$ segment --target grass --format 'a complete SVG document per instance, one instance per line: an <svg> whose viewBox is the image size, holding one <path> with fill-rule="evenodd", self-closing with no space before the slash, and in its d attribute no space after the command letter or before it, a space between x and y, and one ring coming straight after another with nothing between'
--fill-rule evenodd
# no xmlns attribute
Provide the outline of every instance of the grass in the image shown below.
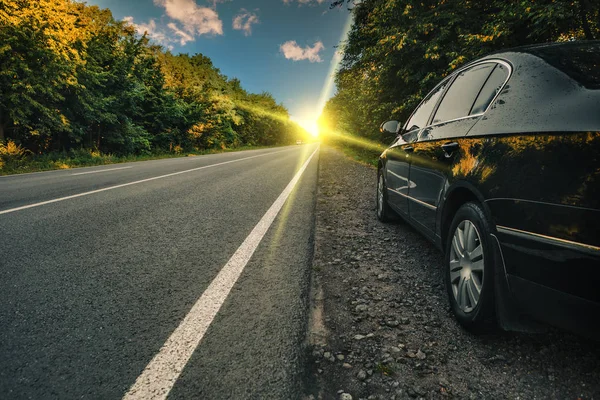
<svg viewBox="0 0 600 400"><path fill-rule="evenodd" d="M340 140L326 140L325 143L343 152L348 157L364 165L374 168L376 168L378 163L379 157L386 147L387 146L381 145L380 147L371 145L367 146L362 146L359 144L355 144L344 142Z"/></svg>
<svg viewBox="0 0 600 400"><path fill-rule="evenodd" d="M395 371L390 366L379 363L376 366L376 370L382 374L388 376L394 375Z"/></svg>
<svg viewBox="0 0 600 400"><path fill-rule="evenodd" d="M202 150L190 152L167 152L139 155L119 156L108 154L102 154L98 152L87 150L77 150L66 153L51 153L43 155L35 155L9 141L6 145L0 143L0 176L7 175L84 167L142 161L172 158L189 157L211 154L268 148L278 146L244 146L235 148Z"/></svg>

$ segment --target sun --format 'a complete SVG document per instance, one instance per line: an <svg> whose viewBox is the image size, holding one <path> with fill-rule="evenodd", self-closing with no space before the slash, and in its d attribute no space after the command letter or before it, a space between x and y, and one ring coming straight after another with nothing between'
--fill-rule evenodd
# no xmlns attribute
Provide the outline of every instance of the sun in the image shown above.
<svg viewBox="0 0 600 400"><path fill-rule="evenodd" d="M315 138L319 136L319 128L316 119L299 119L294 121L299 124L299 125L311 135Z"/></svg>

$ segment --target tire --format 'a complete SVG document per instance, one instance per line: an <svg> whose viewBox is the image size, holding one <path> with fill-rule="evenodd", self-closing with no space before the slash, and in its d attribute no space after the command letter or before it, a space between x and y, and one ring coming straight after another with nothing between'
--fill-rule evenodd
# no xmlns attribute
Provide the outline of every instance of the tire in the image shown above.
<svg viewBox="0 0 600 400"><path fill-rule="evenodd" d="M387 188L384 176L381 167L378 171L377 186L376 198L377 210L377 218L382 222L388 222L392 221L396 219L396 214L390 207L388 203L388 199Z"/></svg>
<svg viewBox="0 0 600 400"><path fill-rule="evenodd" d="M494 285L494 278L495 262L494 251L490 240L491 224L486 217L480 205L473 202L469 202L460 207L453 218L447 238L444 260L446 287L452 311L460 324L469 330L476 332L495 328Z"/></svg>

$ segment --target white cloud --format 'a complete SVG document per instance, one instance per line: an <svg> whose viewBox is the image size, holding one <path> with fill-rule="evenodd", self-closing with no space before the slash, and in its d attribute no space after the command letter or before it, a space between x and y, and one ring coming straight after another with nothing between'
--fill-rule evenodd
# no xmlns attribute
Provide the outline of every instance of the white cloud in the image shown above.
<svg viewBox="0 0 600 400"><path fill-rule="evenodd" d="M195 40L194 36L180 29L179 28L175 23L171 22L166 25L172 30L175 35L179 37L178 41L181 46L183 46L188 42L193 41Z"/></svg>
<svg viewBox="0 0 600 400"><path fill-rule="evenodd" d="M178 44L183 46L190 42L195 40L197 36L206 35L223 35L223 24L216 10L216 4L224 2L229 0L210 0L213 8L198 5L194 0L154 0L154 4L165 9L166 17L162 18L163 23L157 24L156 19L151 19L146 23L135 23L133 17L129 16L124 18L125 21L133 26L140 35L145 34L156 43L164 46L169 49L173 49L173 44Z"/></svg>
<svg viewBox="0 0 600 400"><path fill-rule="evenodd" d="M242 8L239 12L233 19L233 29L243 31L245 36L251 35L252 31L252 25L260 22L258 17L256 13L247 11L246 9Z"/></svg>
<svg viewBox="0 0 600 400"><path fill-rule="evenodd" d="M312 63L317 62L322 62L319 52L325 48L321 41L316 42L312 47L308 46L303 48L298 45L296 41L288 41L280 46L280 50L284 55L286 59L290 59L296 61L304 60L308 60Z"/></svg>
<svg viewBox="0 0 600 400"><path fill-rule="evenodd" d="M159 28L156 23L155 19L150 19L148 23L144 23L136 24L132 16L126 16L123 20L133 26L138 34L145 35L157 43L166 47L172 50L172 46L170 44L172 41L165 31Z"/></svg>
<svg viewBox="0 0 600 400"><path fill-rule="evenodd" d="M184 31L193 36L206 34L223 35L223 24L219 17L218 13L213 8L199 6L194 0L154 0L154 4L164 8L167 16L176 21L182 24Z"/></svg>
<svg viewBox="0 0 600 400"><path fill-rule="evenodd" d="M291 4L295 2L296 2L300 5L315 4L321 4L329 0L283 0L283 3L286 4Z"/></svg>

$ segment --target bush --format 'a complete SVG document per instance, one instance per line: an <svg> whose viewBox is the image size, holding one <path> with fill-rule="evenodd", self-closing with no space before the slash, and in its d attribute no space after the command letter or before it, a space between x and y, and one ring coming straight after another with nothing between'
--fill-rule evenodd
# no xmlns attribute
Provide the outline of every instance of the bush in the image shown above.
<svg viewBox="0 0 600 400"><path fill-rule="evenodd" d="M30 152L21 146L17 144L13 141L9 139L6 143L0 142L0 169L4 168L5 166L9 168L14 168L18 166L25 158Z"/></svg>

